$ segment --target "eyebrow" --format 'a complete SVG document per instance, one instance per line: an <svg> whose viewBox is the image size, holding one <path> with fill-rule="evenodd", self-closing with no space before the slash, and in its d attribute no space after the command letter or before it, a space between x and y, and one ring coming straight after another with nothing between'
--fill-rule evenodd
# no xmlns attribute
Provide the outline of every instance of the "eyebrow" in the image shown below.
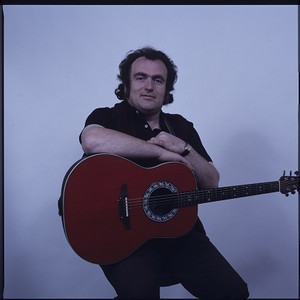
<svg viewBox="0 0 300 300"><path fill-rule="evenodd" d="M153 79L158 78L164 80L162 81L166 81L166 80L162 75L158 74L150 76L151 75L142 72L138 72L132 75L135 77L138 76L151 77L152 79L155 78Z"/></svg>

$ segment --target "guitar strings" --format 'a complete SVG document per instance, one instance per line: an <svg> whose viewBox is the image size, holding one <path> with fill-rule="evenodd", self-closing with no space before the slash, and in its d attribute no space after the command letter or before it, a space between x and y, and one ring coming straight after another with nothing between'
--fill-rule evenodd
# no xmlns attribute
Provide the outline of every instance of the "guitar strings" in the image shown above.
<svg viewBox="0 0 300 300"><path fill-rule="evenodd" d="M157 202L154 204L160 206L165 205L170 203L174 203L180 204L184 206L192 205L196 200L197 204L199 199L209 197L213 199L210 201L217 201L213 198L223 196L225 200L227 197L234 198L245 197L249 195L243 193L247 190L249 191L249 186L241 185L235 196L232 193L232 187L222 187L213 189L203 190L186 191L182 192L161 195L153 196L148 199L151 202ZM128 208L138 208L143 206L143 201L144 197L130 198L129 196L128 201ZM296 182L281 182L280 185L281 188L286 188L294 186ZM268 182L263 184L252 184L252 186L256 185L263 186L268 186L279 182ZM254 195L264 194L265 193L262 189L260 193ZM227 194L230 190L231 194ZM187 200L183 198L189 198Z"/></svg>

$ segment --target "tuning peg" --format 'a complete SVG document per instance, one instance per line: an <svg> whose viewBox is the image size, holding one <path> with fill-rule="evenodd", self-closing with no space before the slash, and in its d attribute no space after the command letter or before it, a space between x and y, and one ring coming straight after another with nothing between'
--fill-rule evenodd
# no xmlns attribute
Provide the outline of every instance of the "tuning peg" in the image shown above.
<svg viewBox="0 0 300 300"><path fill-rule="evenodd" d="M294 174L298 176L299 175L299 171L295 171Z"/></svg>
<svg viewBox="0 0 300 300"><path fill-rule="evenodd" d="M290 176L292 176L292 171L290 171Z"/></svg>
<svg viewBox="0 0 300 300"><path fill-rule="evenodd" d="M284 169L283 174L284 177L286 173L286 172Z"/></svg>

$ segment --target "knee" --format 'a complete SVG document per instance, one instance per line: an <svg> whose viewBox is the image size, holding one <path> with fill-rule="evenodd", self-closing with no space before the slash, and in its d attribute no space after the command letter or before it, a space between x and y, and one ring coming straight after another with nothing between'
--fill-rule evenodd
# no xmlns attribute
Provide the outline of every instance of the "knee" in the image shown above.
<svg viewBox="0 0 300 300"><path fill-rule="evenodd" d="M225 298L228 299L248 299L249 297L249 292L247 284L244 281L237 286L237 284L235 287L231 288L229 292L228 293Z"/></svg>

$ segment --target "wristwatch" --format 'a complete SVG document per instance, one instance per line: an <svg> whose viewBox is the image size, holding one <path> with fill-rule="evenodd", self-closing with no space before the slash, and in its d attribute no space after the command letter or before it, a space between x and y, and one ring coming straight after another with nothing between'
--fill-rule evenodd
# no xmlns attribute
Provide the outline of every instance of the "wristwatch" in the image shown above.
<svg viewBox="0 0 300 300"><path fill-rule="evenodd" d="M182 157L183 155L183 157L189 154L192 148L192 146L188 143L187 142L184 148L184 150L181 154Z"/></svg>

